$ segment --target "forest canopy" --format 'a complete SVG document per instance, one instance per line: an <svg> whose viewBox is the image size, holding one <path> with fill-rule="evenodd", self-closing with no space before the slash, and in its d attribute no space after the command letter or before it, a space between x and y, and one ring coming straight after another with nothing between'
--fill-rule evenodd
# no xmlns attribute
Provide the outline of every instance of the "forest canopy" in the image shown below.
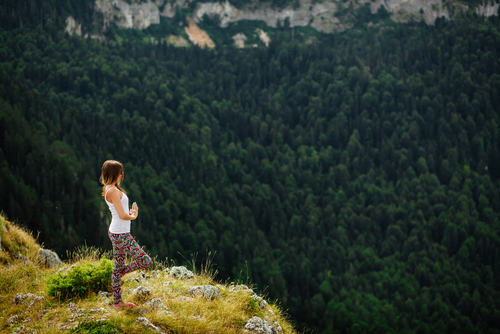
<svg viewBox="0 0 500 334"><path fill-rule="evenodd" d="M57 15L27 24L33 12L27 11L22 25L13 21L1 21L0 42L0 211L40 233L40 240L60 254L84 243L110 249L106 233L109 216L98 181L103 161L114 158L125 163L125 187L131 200L141 205L139 219L132 224L132 232L151 254L181 262L191 254L215 250L220 280L250 280L289 310L298 325L322 333L453 333L458 332L499 333L500 324L500 198L498 187L500 172L500 37L498 16L486 19L470 14L459 15L454 22L438 19L433 27L421 23L393 24L368 13L367 19L380 22L369 28L363 23L343 33L323 35L314 40L293 37L291 29L277 29L269 48L238 49L220 45L213 50L175 48L167 45L124 40L99 42L63 33L63 20ZM42 12L53 10L59 2L50 2Z"/></svg>

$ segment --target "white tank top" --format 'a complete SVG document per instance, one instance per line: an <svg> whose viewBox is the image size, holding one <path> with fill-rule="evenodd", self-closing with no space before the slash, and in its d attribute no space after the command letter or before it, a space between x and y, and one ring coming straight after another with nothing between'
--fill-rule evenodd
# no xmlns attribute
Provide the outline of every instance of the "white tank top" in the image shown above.
<svg viewBox="0 0 500 334"><path fill-rule="evenodd" d="M105 200L110 210L112 215L112 219L109 228L109 232L115 234L130 233L130 220L124 220L119 217L115 207L113 203L109 202L106 198L107 194L111 189L115 189L121 192L122 194L121 202L124 212L128 214L129 212L129 200L126 194L122 192L116 188L109 188L105 194Z"/></svg>

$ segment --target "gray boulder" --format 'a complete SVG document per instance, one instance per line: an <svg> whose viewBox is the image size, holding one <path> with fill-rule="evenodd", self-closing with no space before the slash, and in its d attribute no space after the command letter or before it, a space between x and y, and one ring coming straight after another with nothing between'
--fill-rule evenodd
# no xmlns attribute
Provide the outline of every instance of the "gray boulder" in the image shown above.
<svg viewBox="0 0 500 334"><path fill-rule="evenodd" d="M250 333L272 334L278 334L278 332L271 324L257 316L254 316L249 320L245 326L245 332Z"/></svg>
<svg viewBox="0 0 500 334"><path fill-rule="evenodd" d="M140 286L133 290L133 294L140 299L142 299L146 298L152 294L151 290L149 288L142 286Z"/></svg>
<svg viewBox="0 0 500 334"><path fill-rule="evenodd" d="M59 257L55 252L48 250L40 248L39 251L39 256L42 262L51 268L55 268L61 265L63 263L62 262Z"/></svg>
<svg viewBox="0 0 500 334"><path fill-rule="evenodd" d="M194 276L193 272L187 269L186 267L182 266L178 266L176 267L172 267L170 270L169 274L173 277L177 279L187 279L194 278Z"/></svg>
<svg viewBox="0 0 500 334"><path fill-rule="evenodd" d="M217 287L209 285L206 285L202 286L196 286L190 287L187 292L197 296L204 296L207 300L211 300L213 298L221 299L222 298L219 290Z"/></svg>
<svg viewBox="0 0 500 334"><path fill-rule="evenodd" d="M155 310L166 310L168 309L164 304L159 298L155 298L151 300L149 304L150 308L154 309Z"/></svg>

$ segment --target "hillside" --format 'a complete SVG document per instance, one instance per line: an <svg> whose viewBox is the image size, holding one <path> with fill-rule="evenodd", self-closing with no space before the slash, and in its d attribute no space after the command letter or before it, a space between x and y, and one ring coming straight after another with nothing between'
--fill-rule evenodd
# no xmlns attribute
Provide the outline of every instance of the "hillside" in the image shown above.
<svg viewBox="0 0 500 334"><path fill-rule="evenodd" d="M174 47L161 37L182 35L186 22L160 18L160 24L142 30L111 27L103 41L65 32L67 15L86 23L81 1L57 0L40 11L36 5L19 17L10 15L0 22L0 207L12 221L18 221L39 234L39 240L63 256L85 244L110 250L106 232L110 218L98 181L103 161L113 158L125 163L124 190L141 207L139 217L132 225L132 233L153 256L181 263L192 254L212 251L219 270L216 280L231 282L251 279L257 292L282 303L297 328L325 334L371 332L398 333L432 332L439 333L469 332L496 333L500 325L500 190L500 21L497 16L481 17L470 11L457 13L452 21L437 19L434 26L421 22L395 23L388 12L359 11L353 27L340 33L323 34L310 27L269 27L263 23L240 21L221 29L212 22L198 22L215 44L214 48ZM232 46L238 30L247 31L245 44L257 46L241 49ZM269 38L267 45L258 37L265 32Z"/></svg>
<svg viewBox="0 0 500 334"><path fill-rule="evenodd" d="M112 261L105 259L111 255L92 248L81 247L71 254L71 259L54 268L49 268L41 262L37 252L40 247L28 232L0 217L1 242L0 259L0 331L8 333L205 333L259 333L279 334L296 333L286 319L286 314L275 304L269 304L245 285L239 285L232 282L218 283L212 280L213 274L209 259L196 275L184 267L168 266L157 261L144 272L135 272L124 276L122 287L124 299L136 302L137 308L116 310L112 306L112 294L110 294ZM89 284L82 288L84 282Z"/></svg>

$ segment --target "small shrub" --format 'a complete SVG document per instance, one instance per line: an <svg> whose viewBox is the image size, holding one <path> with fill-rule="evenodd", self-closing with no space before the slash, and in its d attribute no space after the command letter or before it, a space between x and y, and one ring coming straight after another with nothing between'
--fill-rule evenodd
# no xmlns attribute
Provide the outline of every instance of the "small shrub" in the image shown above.
<svg viewBox="0 0 500 334"><path fill-rule="evenodd" d="M84 297L93 292L98 292L102 290L110 290L111 284L111 278L113 266L113 262L102 258L98 265L85 261L79 263L65 274L66 273L58 273L49 278L47 282L48 292L49 295L65 299L76 297Z"/></svg>
<svg viewBox="0 0 500 334"><path fill-rule="evenodd" d="M118 327L112 323L108 321L91 321L89 322L83 322L81 323L70 331L70 334L98 334L117 333L121 333Z"/></svg>

